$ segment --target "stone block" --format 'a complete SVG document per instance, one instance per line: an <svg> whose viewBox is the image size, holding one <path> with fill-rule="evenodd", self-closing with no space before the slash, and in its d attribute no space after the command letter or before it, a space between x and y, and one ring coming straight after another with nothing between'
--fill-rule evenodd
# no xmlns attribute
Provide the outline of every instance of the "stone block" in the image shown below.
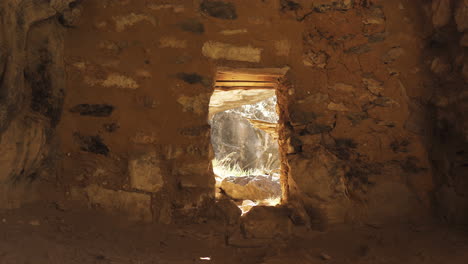
<svg viewBox="0 0 468 264"><path fill-rule="evenodd" d="M337 83L329 88L331 88L331 89L342 92L350 93L355 92L356 89L351 85L342 83Z"/></svg>
<svg viewBox="0 0 468 264"><path fill-rule="evenodd" d="M187 46L187 42L186 40L182 40L171 37L162 37L159 41L159 47L162 48L186 48Z"/></svg>
<svg viewBox="0 0 468 264"><path fill-rule="evenodd" d="M126 89L135 89L139 87L139 86L136 82L136 81L129 77L113 73L112 72L106 79L101 82L101 85L105 87L114 87Z"/></svg>
<svg viewBox="0 0 468 264"><path fill-rule="evenodd" d="M432 22L435 28L440 28L446 25L450 22L452 12L450 0L436 0L432 1L432 11L433 13L432 18Z"/></svg>
<svg viewBox="0 0 468 264"><path fill-rule="evenodd" d="M311 154L312 158L297 156L292 157L289 161L290 169L290 174L291 180L294 180L298 187L297 191L301 192L307 196L313 197L321 201L327 201L330 199L335 199L340 196L343 195L346 190L344 172L340 165L339 160L331 153L324 148L320 147L316 147Z"/></svg>
<svg viewBox="0 0 468 264"><path fill-rule="evenodd" d="M156 152L150 152L137 155L131 158L128 165L131 187L137 189L149 192L157 192L163 187L164 183L163 175L161 168L161 162L158 158Z"/></svg>
<svg viewBox="0 0 468 264"><path fill-rule="evenodd" d="M349 109L342 103L338 103L330 102L327 107L329 110L334 111L349 111Z"/></svg>
<svg viewBox="0 0 468 264"><path fill-rule="evenodd" d="M209 161L199 160L194 162L185 162L181 163L174 169L174 173L178 175L181 186L186 188L188 187L193 188L197 187L204 188L214 188L214 176L210 168L211 165Z"/></svg>
<svg viewBox="0 0 468 264"><path fill-rule="evenodd" d="M153 26L156 26L157 23L155 17L149 15L143 14L130 13L129 15L123 16L114 17L115 27L117 32L121 32L132 26L133 26L138 23L145 21L149 23Z"/></svg>
<svg viewBox="0 0 468 264"><path fill-rule="evenodd" d="M362 80L366 88L374 95L380 95L384 90L383 83L379 81L372 78L363 78Z"/></svg>
<svg viewBox="0 0 468 264"><path fill-rule="evenodd" d="M79 114L83 116L106 117L110 116L114 110L114 106L107 104L79 104L68 110L72 113L75 113Z"/></svg>
<svg viewBox="0 0 468 264"><path fill-rule="evenodd" d="M459 32L464 32L467 28L468 30L468 1L464 0L466 1L458 1L460 2L456 10L455 15L455 21L457 25L457 28Z"/></svg>
<svg viewBox="0 0 468 264"><path fill-rule="evenodd" d="M97 79L89 76L85 76L84 79L85 83L92 86L112 87L113 88L128 89L132 90L136 89L140 86L139 85L135 80L130 77L123 75L115 73L111 73L104 79Z"/></svg>
<svg viewBox="0 0 468 264"><path fill-rule="evenodd" d="M177 99L177 102L181 105L182 105L184 113L185 112L192 112L196 114L201 115L207 112L208 112L208 107L210 98L210 94L200 94L197 96L192 97L186 96L182 96Z"/></svg>
<svg viewBox="0 0 468 264"><path fill-rule="evenodd" d="M203 0L200 5L200 8L202 12L208 15L216 18L228 20L232 20L237 19L237 14L235 5L233 3L220 1L208 0Z"/></svg>
<svg viewBox="0 0 468 264"><path fill-rule="evenodd" d="M150 3L149 5L148 3L148 8L155 11L171 11L175 13L180 13L185 11L185 7L181 4L164 4Z"/></svg>
<svg viewBox="0 0 468 264"><path fill-rule="evenodd" d="M220 34L227 36L242 34L246 33L249 31L246 29L232 29L230 30L224 30L220 31Z"/></svg>
<svg viewBox="0 0 468 264"><path fill-rule="evenodd" d="M230 44L212 41L208 41L203 45L202 50L203 55L210 58L215 59L222 59L238 61L255 62L260 62L262 49L253 47L249 45L250 46L235 46Z"/></svg>
<svg viewBox="0 0 468 264"><path fill-rule="evenodd" d="M275 41L274 44L276 52L276 55L281 56L289 56L291 48L291 44L289 40L278 40L280 41Z"/></svg>
<svg viewBox="0 0 468 264"><path fill-rule="evenodd" d="M195 19L188 19L179 24L179 27L184 31L193 33L198 34L202 34L206 31L205 30L204 24Z"/></svg>
<svg viewBox="0 0 468 264"><path fill-rule="evenodd" d="M259 175L258 176L251 175L247 176L232 176L224 178L221 184L220 188L222 188L226 194L235 199L248 200L260 200L278 197L281 196L281 188L279 180L275 179L271 177Z"/></svg>
<svg viewBox="0 0 468 264"><path fill-rule="evenodd" d="M128 215L129 219L139 221L148 222L152 220L151 203L151 196L146 194L112 190L103 188L96 185L91 185L84 189L90 204L101 207L105 210L111 213L123 213Z"/></svg>
<svg viewBox="0 0 468 264"><path fill-rule="evenodd" d="M322 51L318 52L308 51L303 56L303 62L304 66L317 68L324 69L328 63L329 58L328 54Z"/></svg>
<svg viewBox="0 0 468 264"><path fill-rule="evenodd" d="M289 217L290 213L289 209L279 207L261 206L254 207L247 213L242 217L242 223L243 229L247 238L268 239L287 237L292 234L293 224Z"/></svg>

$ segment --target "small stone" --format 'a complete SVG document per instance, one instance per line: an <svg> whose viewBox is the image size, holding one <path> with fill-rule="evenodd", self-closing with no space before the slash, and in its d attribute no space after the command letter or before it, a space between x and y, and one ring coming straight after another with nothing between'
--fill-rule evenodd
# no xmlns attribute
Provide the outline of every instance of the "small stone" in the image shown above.
<svg viewBox="0 0 468 264"><path fill-rule="evenodd" d="M344 51L344 52L350 54L348 53L361 54L366 53L371 51L371 47L367 44L363 44L358 46L352 47Z"/></svg>
<svg viewBox="0 0 468 264"><path fill-rule="evenodd" d="M435 73L435 74L442 75L446 74L451 71L451 66L449 62L444 58L442 58L438 57L434 59L431 64L431 71Z"/></svg>
<svg viewBox="0 0 468 264"><path fill-rule="evenodd" d="M347 92L349 93L355 91L355 89L352 85L341 83L336 83L335 85L331 87L333 89L338 91Z"/></svg>
<svg viewBox="0 0 468 264"><path fill-rule="evenodd" d="M232 3L220 1L207 0L203 0L200 5L200 8L202 12L208 15L216 18L228 20L232 20L237 19L237 14L235 5Z"/></svg>
<svg viewBox="0 0 468 264"><path fill-rule="evenodd" d="M215 59L222 59L238 61L255 62L260 62L262 49L253 47L249 45L250 46L235 46L230 44L211 41L209 41L203 44L202 51L203 55L210 58Z"/></svg>
<svg viewBox="0 0 468 264"><path fill-rule="evenodd" d="M179 26L183 31L190 32L197 34L203 34L205 31L204 24L195 19L188 19L181 23Z"/></svg>
<svg viewBox="0 0 468 264"><path fill-rule="evenodd" d="M400 72L397 70L392 68L388 68L387 70L390 76L395 76L395 77L400 75Z"/></svg>
<svg viewBox="0 0 468 264"><path fill-rule="evenodd" d="M247 29L235 29L231 30L223 30L219 33L226 36L228 36L240 34L246 33L248 32Z"/></svg>
<svg viewBox="0 0 468 264"><path fill-rule="evenodd" d="M382 59L385 64L389 64L393 62L398 59L398 58L404 54L404 50L400 47L393 47L384 55Z"/></svg>
<svg viewBox="0 0 468 264"><path fill-rule="evenodd" d="M329 56L328 54L322 51L316 52L310 51L305 54L304 53L303 62L304 66L319 68L323 69L327 66L328 62Z"/></svg>
<svg viewBox="0 0 468 264"><path fill-rule="evenodd" d="M99 135L93 136L81 135L81 134L77 132L73 134L75 140L80 147L81 150L87 152L104 155L105 156L107 156L110 150Z"/></svg>
<svg viewBox="0 0 468 264"><path fill-rule="evenodd" d="M30 225L35 226L40 226L40 221L38 220L31 220L29 223Z"/></svg>
<svg viewBox="0 0 468 264"><path fill-rule="evenodd" d="M460 45L464 47L468 47L468 33L464 33L464 34L460 41Z"/></svg>
<svg viewBox="0 0 468 264"><path fill-rule="evenodd" d="M385 23L385 19L384 18L376 17L370 17L372 18L367 18L363 20L363 23L367 25L373 25L371 24L378 25L383 24Z"/></svg>
<svg viewBox="0 0 468 264"><path fill-rule="evenodd" d="M380 95L384 90L384 88L381 82L371 78L365 78L363 79L362 79L364 84L369 91L373 94L376 95Z"/></svg>
<svg viewBox="0 0 468 264"><path fill-rule="evenodd" d="M171 37L162 37L159 41L159 47L162 48L186 48L187 46L187 41L185 40L181 40Z"/></svg>
<svg viewBox="0 0 468 264"><path fill-rule="evenodd" d="M104 29L107 27L107 22L105 21L99 21L95 23L94 26L97 29L103 30Z"/></svg>
<svg viewBox="0 0 468 264"><path fill-rule="evenodd" d="M329 110L334 111L349 111L349 110L344 104L340 103L336 103L330 102L327 107Z"/></svg>
<svg viewBox="0 0 468 264"><path fill-rule="evenodd" d="M186 8L182 5L164 4L149 4L148 7L149 8L152 10L157 11L165 11L170 10L175 13L180 13L184 11L185 9Z"/></svg>
<svg viewBox="0 0 468 264"><path fill-rule="evenodd" d="M196 73L189 73L181 72L176 75L176 77L179 79L189 84L197 84L199 83L205 86L210 86L211 84L210 80Z"/></svg>
<svg viewBox="0 0 468 264"><path fill-rule="evenodd" d="M105 80L94 82L96 81L89 81L89 83L93 85L95 84L99 84L105 87L114 87L126 89L135 89L139 87L138 83L130 77L114 73L111 73Z"/></svg>
<svg viewBox="0 0 468 264"><path fill-rule="evenodd" d="M184 113L185 112L192 112L196 114L201 115L206 111L208 110L206 106L208 106L210 100L210 96L207 94L199 94L198 96L190 97L186 96L182 96L177 99L177 102L181 105L182 105Z"/></svg>
<svg viewBox="0 0 468 264"><path fill-rule="evenodd" d="M451 0L433 0L432 3L432 22L435 28L439 28L444 26L448 24L449 23L452 16L451 4Z"/></svg>
<svg viewBox="0 0 468 264"><path fill-rule="evenodd" d="M464 1L459 1L460 3L457 8L455 14L455 21L457 25L457 28L459 32L464 32L467 28L468 30L468 4L466 0L463 2ZM447 1L449 0L445 0Z"/></svg>
<svg viewBox="0 0 468 264"><path fill-rule="evenodd" d="M2 220L3 223L6 223L7 221L4 217Z"/></svg>
<svg viewBox="0 0 468 264"><path fill-rule="evenodd" d="M378 33L367 36L368 39L370 43L375 43L383 41L386 39L387 33L385 32L380 32L382 33Z"/></svg>
<svg viewBox="0 0 468 264"><path fill-rule="evenodd" d="M159 159L155 152L148 152L146 153L142 153L134 154L131 158L128 165L128 169L130 177L131 185L133 188L141 190L148 192L156 192L160 190L164 185L163 173Z"/></svg>
<svg viewBox="0 0 468 264"><path fill-rule="evenodd" d="M327 260L325 261L330 260L331 260L331 256L327 255L329 254L322 253L321 252L320 257L322 260Z"/></svg>
<svg viewBox="0 0 468 264"><path fill-rule="evenodd" d="M290 52L291 48L291 45L289 41L287 40L278 40L280 41L275 41L274 45L276 50L276 55L281 56L288 56Z"/></svg>
<svg viewBox="0 0 468 264"><path fill-rule="evenodd" d="M145 14L141 14L131 13L125 16L113 17L115 24L116 30L117 32L121 32L125 30L129 27L133 26L138 23L145 21L150 23L151 25L156 26L156 18Z"/></svg>
<svg viewBox="0 0 468 264"><path fill-rule="evenodd" d="M110 133L114 132L120 128L120 125L116 123L107 123L103 125L103 126L105 130L105 131Z"/></svg>
<svg viewBox="0 0 468 264"><path fill-rule="evenodd" d="M83 116L84 116L105 117L110 116L114 110L114 106L106 104L79 104L70 109L71 114L72 113L77 113Z"/></svg>
<svg viewBox="0 0 468 264"><path fill-rule="evenodd" d="M139 69L135 70L135 72L136 76L147 79L152 77L151 73L149 71L142 69Z"/></svg>
<svg viewBox="0 0 468 264"><path fill-rule="evenodd" d="M86 68L86 63L84 62L76 62L72 64L73 66L80 70L85 70Z"/></svg>
<svg viewBox="0 0 468 264"><path fill-rule="evenodd" d="M384 97L380 96L381 97L378 97L374 100L372 102L374 105L382 107L399 107L400 105L398 102L393 99L388 97Z"/></svg>

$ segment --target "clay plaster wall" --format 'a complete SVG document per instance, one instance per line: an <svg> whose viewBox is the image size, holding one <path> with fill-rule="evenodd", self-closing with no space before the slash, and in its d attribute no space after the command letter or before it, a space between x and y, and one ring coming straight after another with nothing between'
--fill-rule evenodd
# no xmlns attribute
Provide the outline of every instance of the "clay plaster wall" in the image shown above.
<svg viewBox="0 0 468 264"><path fill-rule="evenodd" d="M55 128L60 120L64 94L65 78L63 60L63 37L65 30L65 23L73 18L69 5L75 1L65 0L41 1L24 0L20 1L10 0L1 0L0 5L0 209L8 209L17 208L25 203L34 201L40 197L37 186L45 181L50 182L54 178L50 170L53 159L50 154L56 152Z"/></svg>
<svg viewBox="0 0 468 264"><path fill-rule="evenodd" d="M217 66L253 68L290 66L289 71L277 94L280 105L280 144L283 151L283 182L284 202L299 210L293 218L296 222L310 221L320 227L327 223L358 221L410 221L427 215L430 210L433 187L432 174L427 151L429 119L424 102L429 98L426 87L431 77L427 66L422 63L425 47L424 19L418 1L346 1L233 0L229 1L143 1L86 0L80 6L82 17L67 31L65 55L67 78L67 92L62 120L58 128L61 146L60 181L69 188L71 197L114 211L124 211L136 219L170 222L176 213L185 212L214 197L214 180L211 167L210 129L207 123L209 97L213 91L212 82Z"/></svg>

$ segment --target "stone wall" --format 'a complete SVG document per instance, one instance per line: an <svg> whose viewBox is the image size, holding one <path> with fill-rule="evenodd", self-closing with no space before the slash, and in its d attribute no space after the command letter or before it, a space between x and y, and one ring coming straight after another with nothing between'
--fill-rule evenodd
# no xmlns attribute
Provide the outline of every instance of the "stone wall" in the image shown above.
<svg viewBox="0 0 468 264"><path fill-rule="evenodd" d="M467 87L468 77L468 58L466 54L468 45L468 1L461 0L451 1L433 0L431 4L427 6L427 12L429 19L428 23L433 25L429 39L431 44L428 49L428 62L434 75L434 80L432 84L433 94L430 103L434 117L433 136L431 153L434 169L434 177L437 187L435 194L436 206L439 216L451 223L464 224L468 223L468 91Z"/></svg>
<svg viewBox="0 0 468 264"><path fill-rule="evenodd" d="M429 213L434 186L428 154L431 125L427 102L431 95L428 88L432 76L428 66L422 62L425 55L427 31L420 1L282 0L253 1L249 0L216 1L212 0L177 1L120 1L82 1L82 19L71 24L66 37L65 61L68 79L64 111L58 128L61 140L60 181L70 188L72 197L112 211L123 211L140 220L171 222L175 213L188 212L214 197L214 179L211 166L210 128L207 123L209 98L213 91L212 82L217 66L252 68L289 66L290 70L278 91L283 180L283 201L298 211L301 220L323 227L328 223L392 221L403 222L418 220Z"/></svg>

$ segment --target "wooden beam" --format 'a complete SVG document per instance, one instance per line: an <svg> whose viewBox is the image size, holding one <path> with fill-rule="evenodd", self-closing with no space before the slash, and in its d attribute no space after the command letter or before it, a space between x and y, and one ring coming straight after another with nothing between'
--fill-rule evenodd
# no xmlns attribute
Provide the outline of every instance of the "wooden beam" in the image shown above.
<svg viewBox="0 0 468 264"><path fill-rule="evenodd" d="M289 69L289 67L277 68L236 68L222 67L218 67L217 71L218 73L229 74L237 74L256 75L273 76L277 77L281 77L285 75Z"/></svg>
<svg viewBox="0 0 468 264"><path fill-rule="evenodd" d="M228 87L247 86L258 87L276 87L277 85L277 83L267 82L253 82L243 81L245 82L237 81L216 81L215 86L215 87L219 87L223 86Z"/></svg>
<svg viewBox="0 0 468 264"><path fill-rule="evenodd" d="M215 87L214 90L224 91L239 90L254 90L258 89L271 90L275 90L276 87L244 87L238 86L240 87Z"/></svg>
<svg viewBox="0 0 468 264"><path fill-rule="evenodd" d="M284 76L289 69L289 67L279 68L236 68L220 67L217 69L216 80L221 81L225 80L238 81L255 81L274 82L278 82L278 79Z"/></svg>
<svg viewBox="0 0 468 264"><path fill-rule="evenodd" d="M273 82L277 82L280 77L279 76L263 75L240 74L232 73L233 74L223 73L218 73L216 77L216 80L223 81L260 81Z"/></svg>

